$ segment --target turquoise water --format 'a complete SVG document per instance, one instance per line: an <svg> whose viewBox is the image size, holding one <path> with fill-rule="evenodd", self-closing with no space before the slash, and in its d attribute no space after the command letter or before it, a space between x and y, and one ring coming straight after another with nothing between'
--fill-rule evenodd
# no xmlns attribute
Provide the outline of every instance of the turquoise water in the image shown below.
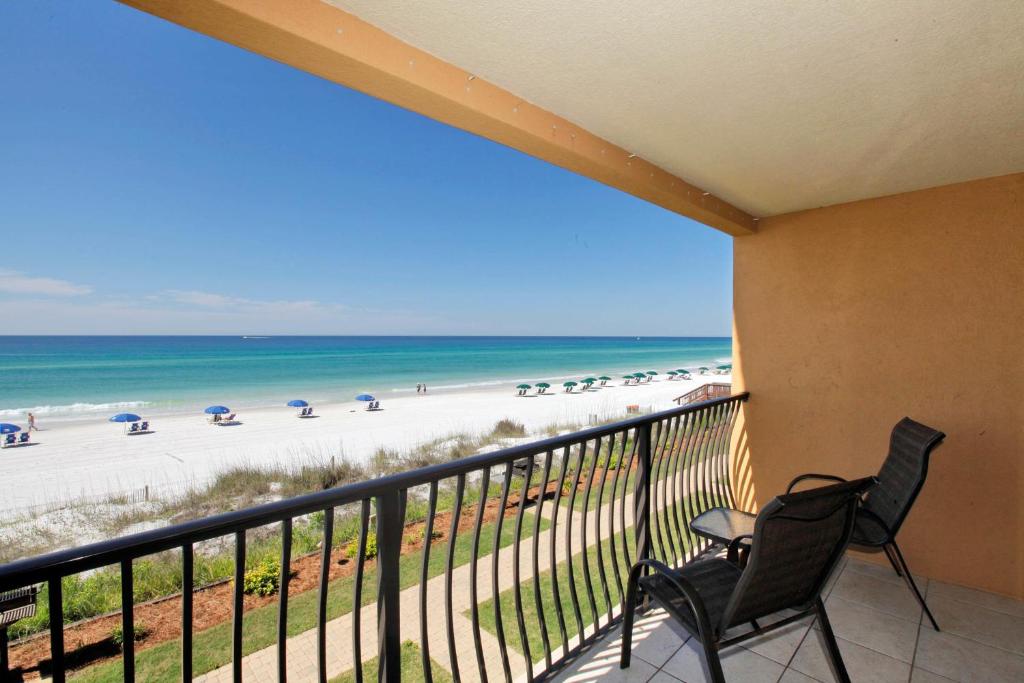
<svg viewBox="0 0 1024 683"><path fill-rule="evenodd" d="M47 416L94 415L126 409L153 411L187 411L218 403L240 408L282 404L296 397L312 402L351 400L355 394L366 391L384 397L414 392L416 383L425 382L431 392L548 380L552 382L592 374L622 375L627 372L719 365L731 357L731 338L513 337L12 337L0 336L0 419L13 419L28 410Z"/></svg>

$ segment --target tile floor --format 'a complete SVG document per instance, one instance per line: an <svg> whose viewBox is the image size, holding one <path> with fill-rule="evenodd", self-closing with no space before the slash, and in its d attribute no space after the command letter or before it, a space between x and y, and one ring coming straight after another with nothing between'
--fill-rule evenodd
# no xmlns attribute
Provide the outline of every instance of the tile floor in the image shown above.
<svg viewBox="0 0 1024 683"><path fill-rule="evenodd" d="M951 681L996 683L1024 681L1024 602L915 576L943 632L934 632L907 586L890 569L849 558L826 588L826 607L853 683L947 683ZM661 610L648 613L636 626L632 664L628 670L618 669L621 630L614 630L556 678L561 683L609 682L700 683L706 681L699 648L693 640L685 642ZM727 681L739 683L832 683L832 678L817 627L807 620L722 651L722 664Z"/></svg>

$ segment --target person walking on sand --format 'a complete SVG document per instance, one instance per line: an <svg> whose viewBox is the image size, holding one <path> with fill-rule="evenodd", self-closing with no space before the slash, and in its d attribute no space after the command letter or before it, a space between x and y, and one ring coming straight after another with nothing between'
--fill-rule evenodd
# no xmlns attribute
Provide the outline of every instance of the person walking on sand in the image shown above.
<svg viewBox="0 0 1024 683"><path fill-rule="evenodd" d="M418 394L421 393L422 388L422 384L421 383L417 383L416 388L416 390Z"/></svg>
<svg viewBox="0 0 1024 683"><path fill-rule="evenodd" d="M29 412L27 415L28 429L29 432L34 431L39 431L37 425L36 427L36 422L35 417L33 413Z"/></svg>

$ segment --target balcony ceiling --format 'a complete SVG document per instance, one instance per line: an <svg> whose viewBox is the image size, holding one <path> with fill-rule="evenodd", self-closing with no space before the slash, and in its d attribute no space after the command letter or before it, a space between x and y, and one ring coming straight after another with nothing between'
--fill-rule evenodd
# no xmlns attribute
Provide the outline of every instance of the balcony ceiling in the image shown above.
<svg viewBox="0 0 1024 683"><path fill-rule="evenodd" d="M648 0L642 4L603 0L559 4L545 0L416 0L323 0L354 14L400 39L506 89L618 145L753 214L765 216L1024 170L1024 1L986 0L964 3L919 0L831 3L774 1L757 5L701 0Z"/></svg>

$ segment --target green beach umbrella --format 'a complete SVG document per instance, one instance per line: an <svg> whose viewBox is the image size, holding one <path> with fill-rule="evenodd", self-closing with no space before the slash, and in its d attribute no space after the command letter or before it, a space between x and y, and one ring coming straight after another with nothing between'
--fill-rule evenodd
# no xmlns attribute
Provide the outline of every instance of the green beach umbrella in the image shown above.
<svg viewBox="0 0 1024 683"><path fill-rule="evenodd" d="M540 382L536 384L536 387L541 388L550 388L551 384L544 382Z"/></svg>
<svg viewBox="0 0 1024 683"><path fill-rule="evenodd" d="M631 379L635 379L635 375L633 375L629 374L631 375L626 375L621 378L628 380Z"/></svg>
<svg viewBox="0 0 1024 683"><path fill-rule="evenodd" d="M638 373L633 373L632 377L637 378L643 378L647 375L641 372L636 372Z"/></svg>
<svg viewBox="0 0 1024 683"><path fill-rule="evenodd" d="M608 376L600 376L598 379L602 381L610 381L612 378Z"/></svg>
<svg viewBox="0 0 1024 683"><path fill-rule="evenodd" d="M677 372L680 374L690 374L688 370L680 368L681 369L677 369Z"/></svg>
<svg viewBox="0 0 1024 683"><path fill-rule="evenodd" d="M565 387L570 387L577 386L577 382L573 381L566 381L568 382L564 382L562 386Z"/></svg>
<svg viewBox="0 0 1024 683"><path fill-rule="evenodd" d="M667 374L673 376L675 376L679 374L678 372L674 370L671 370L666 373Z"/></svg>
<svg viewBox="0 0 1024 683"><path fill-rule="evenodd" d="M716 369L721 370L729 370L733 369L731 364L727 365L723 365L719 366L718 365Z"/></svg>
<svg viewBox="0 0 1024 683"><path fill-rule="evenodd" d="M530 384L524 384L517 385L517 389L528 389L532 388Z"/></svg>
<svg viewBox="0 0 1024 683"><path fill-rule="evenodd" d="M646 372L646 375L651 376L655 376L659 374L655 371L651 370Z"/></svg>
<svg viewBox="0 0 1024 683"><path fill-rule="evenodd" d="M703 366L698 369L698 371L703 373L709 370L709 368Z"/></svg>
<svg viewBox="0 0 1024 683"><path fill-rule="evenodd" d="M597 381L597 379L592 377L588 377L581 380L582 382L587 384L591 384Z"/></svg>

